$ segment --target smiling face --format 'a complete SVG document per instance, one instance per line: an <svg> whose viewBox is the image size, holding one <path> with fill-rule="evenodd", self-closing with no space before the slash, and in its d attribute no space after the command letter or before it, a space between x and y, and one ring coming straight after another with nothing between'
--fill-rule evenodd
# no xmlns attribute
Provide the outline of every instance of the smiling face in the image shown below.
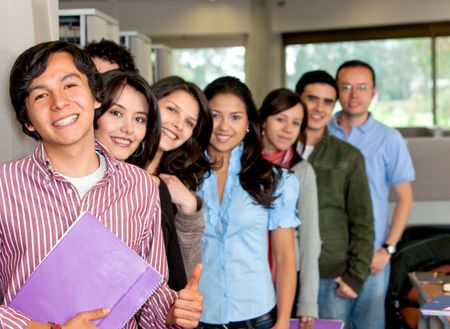
<svg viewBox="0 0 450 329"><path fill-rule="evenodd" d="M249 126L249 122L245 103L240 98L233 94L227 93L218 94L211 98L209 102L212 111L213 121L213 132L210 139L210 144L208 148L209 154L213 156L220 154L225 155L229 155L233 149L241 143L245 136Z"/></svg>
<svg viewBox="0 0 450 329"><path fill-rule="evenodd" d="M144 139L146 132L146 128L148 117L148 104L143 94L130 86L126 85L121 92L120 96L104 114L98 118L97 123L98 128L95 131L95 136L101 143L105 145L115 158L122 161L128 158L138 147L140 142Z"/></svg>
<svg viewBox="0 0 450 329"><path fill-rule="evenodd" d="M72 57L68 52L53 53L49 59L47 67L44 72L33 80L29 89L29 94L25 101L29 122L26 126L29 131L35 131L41 136L44 146L48 148L74 145L88 148L92 146L94 142L93 125L94 111L100 104L95 99L89 87L87 76L78 70L75 65Z"/></svg>
<svg viewBox="0 0 450 329"><path fill-rule="evenodd" d="M164 152L173 150L184 144L192 135L198 120L199 114L199 105L195 98L184 90L177 90L163 97L158 100L158 104L160 112L162 128L159 149Z"/></svg>
<svg viewBox="0 0 450 329"><path fill-rule="evenodd" d="M355 117L368 115L369 106L376 93L376 89L374 86L372 74L368 68L360 66L354 67L346 67L340 70L336 79L340 92L339 98L343 111L346 115Z"/></svg>
<svg viewBox="0 0 450 329"><path fill-rule="evenodd" d="M322 134L331 119L333 110L336 100L336 90L331 85L324 83L312 83L307 85L306 85L300 97L307 107L308 119L308 123L307 130L316 131Z"/></svg>
<svg viewBox="0 0 450 329"><path fill-rule="evenodd" d="M300 131L300 129L304 114L303 106L298 102L295 106L286 110L273 115L268 116L266 120L263 124L264 133L263 138L264 149L271 152L284 151L288 149L297 141Z"/></svg>

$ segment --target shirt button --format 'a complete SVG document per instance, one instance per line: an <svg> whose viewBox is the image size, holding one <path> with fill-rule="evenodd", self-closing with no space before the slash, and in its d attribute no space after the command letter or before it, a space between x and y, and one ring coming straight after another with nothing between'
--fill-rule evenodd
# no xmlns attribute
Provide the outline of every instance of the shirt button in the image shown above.
<svg viewBox="0 0 450 329"><path fill-rule="evenodd" d="M65 191L69 194L71 194L73 192L72 189L69 188Z"/></svg>

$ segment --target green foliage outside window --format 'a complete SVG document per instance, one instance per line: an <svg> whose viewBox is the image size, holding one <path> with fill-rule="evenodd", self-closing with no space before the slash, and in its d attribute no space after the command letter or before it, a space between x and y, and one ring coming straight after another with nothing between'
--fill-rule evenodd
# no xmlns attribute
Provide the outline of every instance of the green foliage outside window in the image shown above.
<svg viewBox="0 0 450 329"><path fill-rule="evenodd" d="M294 45L286 47L286 83L289 88L294 88L298 79L304 72L317 69L327 70L334 77L338 66L347 60L358 59L367 62L375 69L378 93L372 104L370 109L375 117L390 126L400 127L411 126L433 126L432 104L431 43L431 38L408 38L406 39L395 39L326 43ZM447 102L447 114L442 114L439 121L449 124L450 118L450 90L445 95ZM444 60L448 73L450 73L450 59L447 54ZM340 109L341 104L337 103L336 110ZM443 120L442 116L447 116L447 121ZM450 40L447 40L447 46L450 47Z"/></svg>
<svg viewBox="0 0 450 329"><path fill-rule="evenodd" d="M220 76L229 75L235 76L245 82L245 47L224 47L222 48L206 48L184 49L173 49L173 74L178 75L189 81L196 83L200 88L204 88L209 83Z"/></svg>

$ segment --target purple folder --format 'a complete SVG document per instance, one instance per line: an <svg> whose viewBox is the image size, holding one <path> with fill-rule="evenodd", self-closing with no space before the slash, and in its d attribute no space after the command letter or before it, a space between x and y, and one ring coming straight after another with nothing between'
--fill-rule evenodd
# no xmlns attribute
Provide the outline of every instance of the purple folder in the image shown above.
<svg viewBox="0 0 450 329"><path fill-rule="evenodd" d="M33 319L40 322L47 322L64 323L79 312L105 307L111 307L111 313L104 318L92 322L101 329L109 329L122 328L143 305L160 285L162 280L161 275L110 231L91 214L86 212L80 215L73 224L34 271L11 302L10 306Z"/></svg>
<svg viewBox="0 0 450 329"><path fill-rule="evenodd" d="M314 329L342 329L344 326L344 322L339 320L326 320L316 319L314 325ZM300 327L300 323L299 319L291 319L290 322L290 329L299 329Z"/></svg>

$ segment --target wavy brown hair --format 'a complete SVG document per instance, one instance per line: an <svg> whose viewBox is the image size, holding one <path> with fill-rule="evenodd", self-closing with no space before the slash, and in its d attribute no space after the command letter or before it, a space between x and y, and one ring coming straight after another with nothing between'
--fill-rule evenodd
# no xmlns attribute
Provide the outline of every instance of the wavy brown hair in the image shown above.
<svg viewBox="0 0 450 329"><path fill-rule="evenodd" d="M199 105L199 116L191 137L183 144L179 147L173 150L164 152L156 171L156 174L164 173L171 174L179 178L190 190L195 191L203 181L204 177L211 169L211 163L207 157L205 152L207 148L212 131L213 124L211 112L206 97L197 85L182 78L177 76L169 76L158 81L151 87L153 92L158 100L176 91L184 91L193 97Z"/></svg>

